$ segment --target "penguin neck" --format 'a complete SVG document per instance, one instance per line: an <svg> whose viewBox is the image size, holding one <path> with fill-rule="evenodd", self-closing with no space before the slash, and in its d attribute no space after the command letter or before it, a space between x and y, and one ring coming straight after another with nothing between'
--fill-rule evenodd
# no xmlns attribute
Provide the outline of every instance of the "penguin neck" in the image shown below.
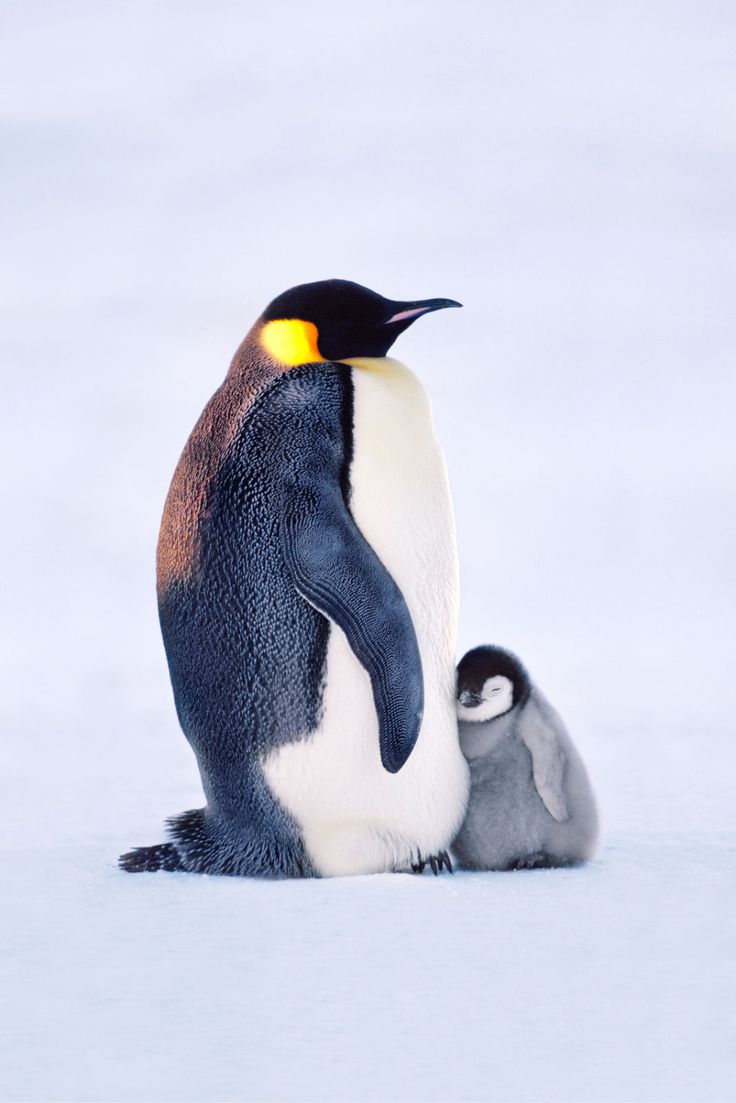
<svg viewBox="0 0 736 1103"><path fill-rule="evenodd" d="M266 382L290 370L290 366L276 359L265 350L260 340L261 322L257 322L246 335L236 350L231 361L225 382L244 382L248 385L258 382Z"/></svg>
<svg viewBox="0 0 736 1103"><path fill-rule="evenodd" d="M458 727L460 744L463 755L469 761L487 756L508 739L513 736L517 718L516 707L490 721L476 723L459 720Z"/></svg>
<svg viewBox="0 0 736 1103"><path fill-rule="evenodd" d="M407 403L409 409L422 409L429 405L429 399L421 380L404 363L390 357L354 357L341 361L354 370L358 379L362 379L366 385L372 389L382 390Z"/></svg>
<svg viewBox="0 0 736 1103"><path fill-rule="evenodd" d="M301 365L282 362L267 351L261 340L261 324L259 320L249 331L237 349L230 364L226 379L227 384L245 382L248 387L267 383ZM339 362L361 372L389 383L403 383L411 387L421 387L420 381L406 365L391 357L351 357Z"/></svg>
<svg viewBox="0 0 736 1103"><path fill-rule="evenodd" d="M410 370L398 360L390 357L352 357L340 362L361 371L387 378L399 378L405 375L413 376Z"/></svg>

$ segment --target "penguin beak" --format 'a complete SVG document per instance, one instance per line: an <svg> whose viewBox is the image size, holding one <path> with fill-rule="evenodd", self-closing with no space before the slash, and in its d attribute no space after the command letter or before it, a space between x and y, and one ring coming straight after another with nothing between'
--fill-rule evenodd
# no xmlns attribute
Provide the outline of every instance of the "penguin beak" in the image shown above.
<svg viewBox="0 0 736 1103"><path fill-rule="evenodd" d="M399 308L383 323L387 325L401 323L407 323L427 313L451 307L462 307L461 303L450 299L442 298L437 298L418 301L401 303L395 303L391 305Z"/></svg>
<svg viewBox="0 0 736 1103"><path fill-rule="evenodd" d="M478 707L482 702L483 699L481 694L465 689L459 694L459 702L463 707L470 708Z"/></svg>

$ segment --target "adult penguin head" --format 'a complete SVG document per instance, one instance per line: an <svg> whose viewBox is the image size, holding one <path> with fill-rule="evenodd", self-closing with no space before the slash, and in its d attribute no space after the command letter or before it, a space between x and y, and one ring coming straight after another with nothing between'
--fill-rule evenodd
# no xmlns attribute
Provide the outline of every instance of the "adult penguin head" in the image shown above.
<svg viewBox="0 0 736 1103"><path fill-rule="evenodd" d="M259 340L266 352L280 363L291 366L323 360L339 361L359 357L384 357L398 336L422 315L445 308L462 306L459 302L444 298L403 301L391 300L352 281L332 279L296 286L282 293L269 304L260 320Z"/></svg>

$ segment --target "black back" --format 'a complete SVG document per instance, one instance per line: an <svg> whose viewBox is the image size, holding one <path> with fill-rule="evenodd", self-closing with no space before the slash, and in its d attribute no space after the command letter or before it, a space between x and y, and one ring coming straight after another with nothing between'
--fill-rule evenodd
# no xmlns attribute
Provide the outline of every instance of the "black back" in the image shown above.
<svg viewBox="0 0 736 1103"><path fill-rule="evenodd" d="M279 854L289 850L283 839L288 835L294 848L302 847L295 827L267 789L261 770L262 759L271 749L305 736L318 725L330 623L298 595L286 565L279 530L285 486L297 478L304 459L300 429L313 434L317 418L319 432L330 439L334 472L325 472L347 491L352 445L352 381L349 367L324 363L295 369L276 381L253 405L208 491L197 571L191 579L174 582L163 596L158 610L180 724L197 756L210 814L230 825L257 823L260 847L267 851L269 830ZM265 853L266 873L274 855Z"/></svg>

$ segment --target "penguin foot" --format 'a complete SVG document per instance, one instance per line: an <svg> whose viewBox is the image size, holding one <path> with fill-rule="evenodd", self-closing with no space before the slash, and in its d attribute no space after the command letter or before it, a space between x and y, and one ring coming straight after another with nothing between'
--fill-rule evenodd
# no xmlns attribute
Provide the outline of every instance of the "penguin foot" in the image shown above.
<svg viewBox="0 0 736 1103"><path fill-rule="evenodd" d="M453 867L451 859L447 851L442 851L437 855L430 856L426 859L423 859L421 853L417 852L417 861L412 863L411 867L413 872L422 874L428 863L433 874L436 876L445 868L451 873L453 873Z"/></svg>
<svg viewBox="0 0 736 1103"><path fill-rule="evenodd" d="M153 846L135 848L120 857L118 863L120 869L130 873L160 871L176 871L185 869L176 849L173 844L166 843Z"/></svg>
<svg viewBox="0 0 736 1103"><path fill-rule="evenodd" d="M511 861L506 867L506 871L516 871L548 868L552 868L562 863L556 862L545 852L540 851L527 855L525 855Z"/></svg>

